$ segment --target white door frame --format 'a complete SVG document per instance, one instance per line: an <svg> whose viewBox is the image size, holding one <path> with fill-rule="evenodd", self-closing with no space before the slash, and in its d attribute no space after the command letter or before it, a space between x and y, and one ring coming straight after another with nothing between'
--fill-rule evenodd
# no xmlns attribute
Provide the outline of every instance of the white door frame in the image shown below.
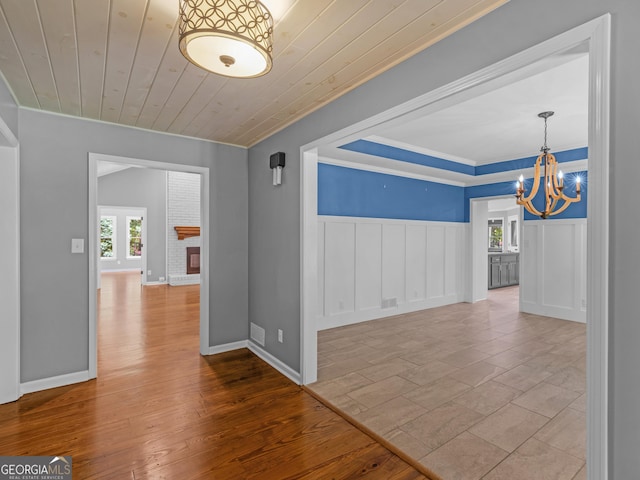
<svg viewBox="0 0 640 480"><path fill-rule="evenodd" d="M17 139L0 117L0 233L0 273L0 335L0 404L17 400L21 396L20 389L20 263L19 170L19 149Z"/></svg>
<svg viewBox="0 0 640 480"><path fill-rule="evenodd" d="M496 195L498 196L479 197L470 199L470 219L469 256L469 278L468 291L466 297L468 302L471 303L487 299L488 293L488 253L487 220L490 216L483 206L488 205L489 201L508 198L514 199L514 195ZM518 219L518 226L519 252L522 253L523 244L522 240L523 208L519 207L517 215ZM510 234L506 233L505 238ZM506 231L506 226L502 231ZM519 302L519 312L521 307Z"/></svg>
<svg viewBox="0 0 640 480"><path fill-rule="evenodd" d="M587 470L589 479L607 480L608 476L608 379L609 283L608 278L609 256L609 172L610 42L611 16L606 14L504 60L380 114L300 147L301 169L301 334L301 375L303 384L313 383L317 378L317 276L317 186L318 148L329 144L347 143L367 135L375 126L401 117L409 113L428 113L436 110L455 96L469 98L488 86L522 74L535 62L583 43L589 46L589 108L588 131L589 170L587 240L588 246L587 269Z"/></svg>
<svg viewBox="0 0 640 480"><path fill-rule="evenodd" d="M468 303L473 303L487 299L488 291L488 240L487 236L488 204L490 198L474 198L470 200L470 221L469 246L469 278L468 291L466 297Z"/></svg>
<svg viewBox="0 0 640 480"><path fill-rule="evenodd" d="M97 378L97 283L98 261L98 207L97 194L98 186L97 165L99 161L105 161L155 169L199 174L201 178L200 187L200 210L201 226L200 231L201 245L200 302L200 354L205 355L210 354L209 339L209 188L210 183L209 168L203 167L170 163L141 159L108 155L90 152L88 156L89 174L88 178L89 196L88 200L89 224L89 303L89 378Z"/></svg>

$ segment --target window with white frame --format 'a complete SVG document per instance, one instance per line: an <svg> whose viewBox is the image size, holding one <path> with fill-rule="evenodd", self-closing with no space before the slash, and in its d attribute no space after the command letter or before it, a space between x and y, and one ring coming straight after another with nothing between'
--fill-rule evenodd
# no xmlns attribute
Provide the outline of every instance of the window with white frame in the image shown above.
<svg viewBox="0 0 640 480"><path fill-rule="evenodd" d="M141 258L142 240L142 224L143 218L139 216L126 216L127 234L127 258Z"/></svg>
<svg viewBox="0 0 640 480"><path fill-rule="evenodd" d="M488 250L491 252L503 252L503 218L491 218L488 222L488 226L489 240L488 244L489 246Z"/></svg>
<svg viewBox="0 0 640 480"><path fill-rule="evenodd" d="M104 215L100 217L100 258L104 260L116 259L117 254L116 230L117 220L117 216Z"/></svg>

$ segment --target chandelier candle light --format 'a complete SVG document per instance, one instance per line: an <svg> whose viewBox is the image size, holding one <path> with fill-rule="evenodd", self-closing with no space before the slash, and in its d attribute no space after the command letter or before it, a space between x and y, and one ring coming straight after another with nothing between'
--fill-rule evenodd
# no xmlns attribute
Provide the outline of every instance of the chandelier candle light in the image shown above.
<svg viewBox="0 0 640 480"><path fill-rule="evenodd" d="M248 78L261 76L271 71L272 63L273 20L269 10L258 0L180 0L179 15L179 47L181 52L191 63L210 72L229 77Z"/></svg>
<svg viewBox="0 0 640 480"><path fill-rule="evenodd" d="M541 153L537 158L534 168L534 182L530 194L525 197L524 178L521 174L516 184L516 199L518 205L523 205L530 213L543 219L556 215L562 212L572 203L580 201L580 177L576 177L576 198L567 197L564 193L564 177L562 171L558 171L558 165L554 155L550 153L547 144L547 119L555 113L552 111L538 113L538 117L543 118L545 123L544 138L544 144L541 149ZM544 209L540 211L534 207L532 201L538 192L540 186L541 176L540 171L543 160L544 162ZM556 211L556 206L561 199L564 202Z"/></svg>

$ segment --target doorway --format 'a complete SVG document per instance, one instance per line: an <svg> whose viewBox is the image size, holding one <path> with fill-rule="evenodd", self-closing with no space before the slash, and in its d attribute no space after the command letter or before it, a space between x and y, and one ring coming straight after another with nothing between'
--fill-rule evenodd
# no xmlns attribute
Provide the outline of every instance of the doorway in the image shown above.
<svg viewBox="0 0 640 480"><path fill-rule="evenodd" d="M470 95L485 88L493 82L505 82L519 75L524 75L527 68L536 62L583 44L589 52L589 98L588 133L589 167L592 179L588 196L589 220L586 228L589 250L587 258L588 277L586 285L588 405L587 459L590 478L607 478L608 447L607 443L608 361L608 232L609 110L609 77L610 15L605 15L448 85L443 86L407 103L301 147L302 204L301 321L302 340L301 363L302 384L313 383L317 377L317 334L316 323L318 286L317 281L318 236L317 215L317 172L319 152L325 145L343 145L371 134L373 128L387 121L401 122L401 115L434 112L458 94Z"/></svg>
<svg viewBox="0 0 640 480"><path fill-rule="evenodd" d="M90 260L89 265L89 378L97 378L97 292L99 235L98 184L98 162L104 162L159 170L192 173L200 176L200 236L201 246L200 259L202 267L200 278L200 354L209 354L209 284L208 280L209 256L208 240L209 232L209 169L205 167L166 163L156 161L89 153L89 256Z"/></svg>
<svg viewBox="0 0 640 480"><path fill-rule="evenodd" d="M467 300L471 303L487 299L488 291L493 288L517 285L520 290L520 277L522 241L522 209L515 204L513 196L470 199L470 271ZM506 260L502 266L503 255L507 255Z"/></svg>

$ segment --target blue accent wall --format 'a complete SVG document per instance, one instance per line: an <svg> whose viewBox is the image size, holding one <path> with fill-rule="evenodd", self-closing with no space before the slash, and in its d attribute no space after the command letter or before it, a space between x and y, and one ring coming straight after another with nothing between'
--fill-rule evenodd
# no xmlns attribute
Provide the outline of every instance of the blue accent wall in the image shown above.
<svg viewBox="0 0 640 480"><path fill-rule="evenodd" d="M474 198L514 195L515 205L515 180L469 187L462 187L338 166L318 163L318 214L322 215L452 222L469 222L470 200ZM565 193L571 197L575 196L575 177L580 175L582 200L569 206L567 210L550 219L577 218L587 218L587 171L565 174ZM542 191L533 199L536 207L542 203ZM525 189L530 189L533 179L529 178L525 180ZM524 220L539 219L525 211Z"/></svg>
<svg viewBox="0 0 640 480"><path fill-rule="evenodd" d="M524 158L493 163L482 165L475 167L475 175L482 175L507 171L519 170L528 168L535 164L537 156L532 156ZM587 147L572 149L553 153L558 163L562 163L567 162L586 159L588 158L588 148Z"/></svg>
<svg viewBox="0 0 640 480"><path fill-rule="evenodd" d="M586 218L587 212L588 171L586 171L565 174L565 194L570 197L575 197L575 179L578 175L581 179L581 201L570 205L565 211L549 219ZM470 218L470 199L496 196L513 195L515 204L516 179L514 181L489 184L467 187L465 189L465 222L468 222ZM534 199L533 204L538 209L542 208L544 195L542 186ZM525 192L529 191L533 183L533 178L525 178ZM531 214L525 210L524 216L524 220L539 220L539 218Z"/></svg>
<svg viewBox="0 0 640 480"><path fill-rule="evenodd" d="M415 179L319 163L318 168L318 214L322 215L419 220L432 221L465 222L465 188Z"/></svg>
<svg viewBox="0 0 640 480"><path fill-rule="evenodd" d="M405 162L412 163L475 176L529 168L535 163L537 156L534 156L482 165L476 167L458 162L424 154L365 140L358 140L341 146L340 148L352 151ZM582 147L553 153L558 163L580 160L588 158L588 147Z"/></svg>

